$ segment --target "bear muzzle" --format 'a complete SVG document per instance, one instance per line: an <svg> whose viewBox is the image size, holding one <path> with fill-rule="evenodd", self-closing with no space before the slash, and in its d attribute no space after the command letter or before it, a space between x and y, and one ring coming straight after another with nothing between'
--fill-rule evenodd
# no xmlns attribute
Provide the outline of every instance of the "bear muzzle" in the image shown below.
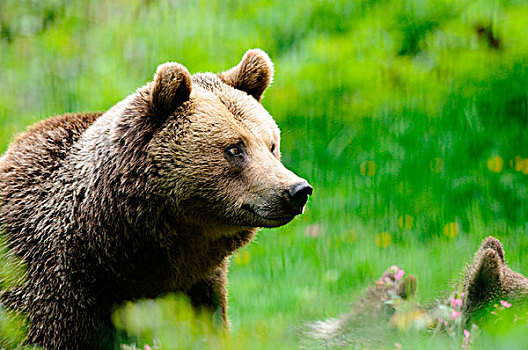
<svg viewBox="0 0 528 350"><path fill-rule="evenodd" d="M296 183L280 191L273 191L269 194L260 198L257 202L243 204L241 208L265 221L259 221L259 227L274 227L281 226L289 222L296 216L303 213L309 196L313 193L313 187L305 180L301 179L302 181Z"/></svg>

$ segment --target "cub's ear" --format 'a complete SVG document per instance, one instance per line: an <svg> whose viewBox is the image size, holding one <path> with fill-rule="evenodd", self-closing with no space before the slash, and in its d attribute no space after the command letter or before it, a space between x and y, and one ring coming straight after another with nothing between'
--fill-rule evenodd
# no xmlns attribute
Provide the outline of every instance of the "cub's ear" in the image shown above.
<svg viewBox="0 0 528 350"><path fill-rule="evenodd" d="M272 82L274 71L273 64L268 55L263 51L259 49L253 49L247 51L238 65L227 71L217 74L223 82L235 88L243 91L254 97L258 102L262 97L262 95L265 90Z"/></svg>
<svg viewBox="0 0 528 350"><path fill-rule="evenodd" d="M488 247L477 251L476 255L472 263L468 268L465 278L465 289L467 293L466 300L466 308L470 310L475 309L492 299L500 296L503 292L501 277L501 269L504 264L498 252L494 249Z"/></svg>
<svg viewBox="0 0 528 350"><path fill-rule="evenodd" d="M192 88L191 76L187 68L180 64L172 62L168 62L158 66L154 78L152 93L151 109L153 113L158 116L165 117L172 113L180 106L189 99Z"/></svg>
<svg viewBox="0 0 528 350"><path fill-rule="evenodd" d="M505 262L504 255L504 251L501 242L497 239L491 236L490 236L483 240L479 249L479 251L483 251L488 248L494 250L499 256L502 262Z"/></svg>

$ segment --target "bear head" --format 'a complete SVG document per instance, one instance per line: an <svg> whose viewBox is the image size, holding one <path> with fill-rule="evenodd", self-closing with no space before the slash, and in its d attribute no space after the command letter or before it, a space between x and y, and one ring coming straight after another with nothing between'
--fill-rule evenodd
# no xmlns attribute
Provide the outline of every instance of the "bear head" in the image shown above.
<svg viewBox="0 0 528 350"><path fill-rule="evenodd" d="M476 253L472 262L468 267L465 274L464 283L464 290L466 294L465 312L468 316L474 311L486 305L492 301L501 298L515 299L528 297L528 278L521 274L510 269L506 264L504 251L501 242L492 236L484 239Z"/></svg>
<svg viewBox="0 0 528 350"><path fill-rule="evenodd" d="M236 227L275 227L285 224L302 212L312 189L308 182L284 167L280 159L280 133L276 123L260 102L263 92L271 83L273 76L273 65L267 54L260 50L249 50L238 65L223 73L201 73L191 76L185 67L177 63L165 63L158 67L153 80L140 92L148 106L142 109L144 116L156 125L147 148L150 169L149 188L157 194L166 197L175 212L175 217L184 224Z"/></svg>

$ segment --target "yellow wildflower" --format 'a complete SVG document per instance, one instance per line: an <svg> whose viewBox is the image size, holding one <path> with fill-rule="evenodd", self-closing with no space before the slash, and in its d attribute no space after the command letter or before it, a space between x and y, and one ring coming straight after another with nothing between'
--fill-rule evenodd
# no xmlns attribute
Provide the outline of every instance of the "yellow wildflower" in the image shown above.
<svg viewBox="0 0 528 350"><path fill-rule="evenodd" d="M410 215L406 214L407 215L400 216L398 220L398 225L401 229L405 229L407 230L412 228L414 221L414 217Z"/></svg>
<svg viewBox="0 0 528 350"><path fill-rule="evenodd" d="M246 265L250 263L251 257L249 251L245 250L241 251L236 255L235 260L238 265Z"/></svg>
<svg viewBox="0 0 528 350"><path fill-rule="evenodd" d="M515 170L522 172L525 174L528 174L528 158L526 158L516 157L515 168Z"/></svg>
<svg viewBox="0 0 528 350"><path fill-rule="evenodd" d="M444 226L443 232L444 234L445 235L450 238L453 238L457 236L459 232L459 228L457 223L455 222L450 222Z"/></svg>
<svg viewBox="0 0 528 350"><path fill-rule="evenodd" d="M494 156L494 157L488 159L487 162L487 166L490 171L497 173L501 172L503 168L503 161L502 157L498 156Z"/></svg>
<svg viewBox="0 0 528 350"><path fill-rule="evenodd" d="M523 158L517 155L514 159L510 160L510 167L517 171L521 172L525 174L528 174L528 158Z"/></svg>
<svg viewBox="0 0 528 350"><path fill-rule="evenodd" d="M375 175L376 171L376 165L372 160L371 162L370 160L365 162L360 165L360 171L362 175L365 175L371 177Z"/></svg>
<svg viewBox="0 0 528 350"><path fill-rule="evenodd" d="M380 247L382 248L386 248L388 246L392 243L392 238L390 234L386 232L382 232L375 236L375 244Z"/></svg>

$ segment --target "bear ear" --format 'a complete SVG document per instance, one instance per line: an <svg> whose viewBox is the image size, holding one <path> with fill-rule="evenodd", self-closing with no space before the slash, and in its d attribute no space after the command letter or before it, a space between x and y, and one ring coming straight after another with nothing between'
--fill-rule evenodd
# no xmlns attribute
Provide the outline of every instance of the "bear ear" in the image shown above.
<svg viewBox="0 0 528 350"><path fill-rule="evenodd" d="M472 264L468 268L465 279L465 288L467 293L466 306L469 310L477 308L495 297L500 296L503 291L501 277L501 269L504 264L501 257L495 249L491 248L482 248L477 251Z"/></svg>
<svg viewBox="0 0 528 350"><path fill-rule="evenodd" d="M482 251L489 248L497 252L502 262L505 262L503 246L499 240L491 236L490 236L483 240L479 249L479 251Z"/></svg>
<svg viewBox="0 0 528 350"><path fill-rule="evenodd" d="M151 92L152 96L151 107L153 114L163 117L166 117L172 113L185 102L189 100L192 87L191 76L187 68L180 64L173 62L169 62L158 66L154 78L153 87Z"/></svg>
<svg viewBox="0 0 528 350"><path fill-rule="evenodd" d="M243 91L254 97L258 102L262 97L263 93L272 82L274 71L273 64L268 55L263 51L259 49L253 49L247 51L238 65L227 71L217 74L223 82L235 88Z"/></svg>

